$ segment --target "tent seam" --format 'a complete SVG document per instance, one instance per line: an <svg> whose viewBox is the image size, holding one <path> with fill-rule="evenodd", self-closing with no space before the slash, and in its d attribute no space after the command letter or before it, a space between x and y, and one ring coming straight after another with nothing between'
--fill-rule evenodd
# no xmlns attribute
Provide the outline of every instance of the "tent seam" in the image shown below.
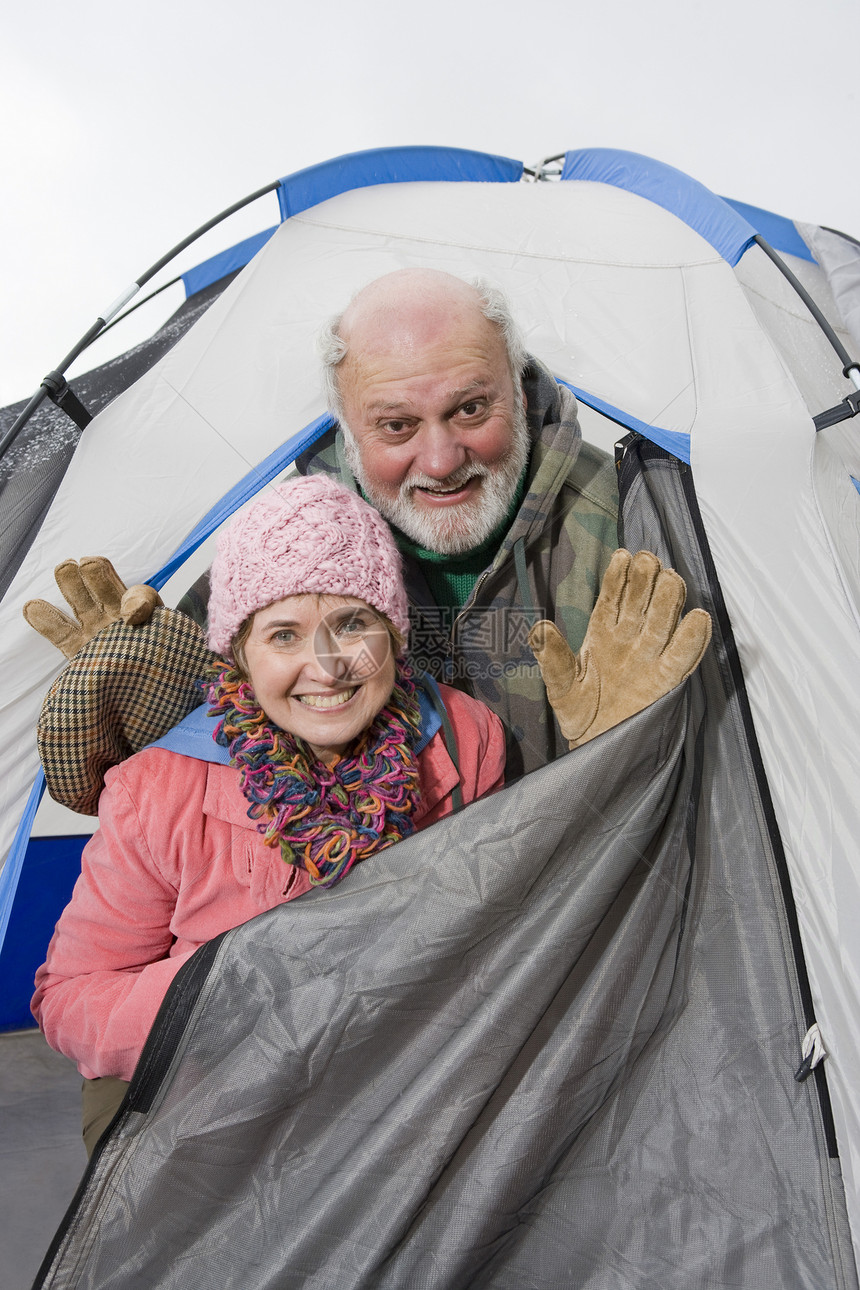
<svg viewBox="0 0 860 1290"><path fill-rule="evenodd" d="M739 283L746 294L753 296L775 309L812 328L820 330L816 321L808 311L804 309L795 310L787 305L779 303L771 297L764 294L759 290L739 280ZM830 321L834 331L843 339L853 344L853 339L844 324L835 325Z"/></svg>
<svg viewBox="0 0 860 1290"><path fill-rule="evenodd" d="M613 260L595 258L591 259L545 254L503 246L497 247L484 244L408 234L381 229L370 229L342 224L305 220L300 216L291 217L290 223L303 222L313 227L383 239L488 253L510 255L553 263L570 263L622 269L669 270L703 267L726 263L720 257L691 261L687 264Z"/></svg>

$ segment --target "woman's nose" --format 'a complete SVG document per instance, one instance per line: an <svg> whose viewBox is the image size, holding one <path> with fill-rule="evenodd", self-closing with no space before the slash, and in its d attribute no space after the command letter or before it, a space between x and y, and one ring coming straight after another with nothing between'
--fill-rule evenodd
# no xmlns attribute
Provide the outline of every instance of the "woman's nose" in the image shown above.
<svg viewBox="0 0 860 1290"><path fill-rule="evenodd" d="M317 629L309 645L305 666L310 668L316 679L331 683L344 680L349 674L350 662L349 657L341 650L337 638L323 622Z"/></svg>

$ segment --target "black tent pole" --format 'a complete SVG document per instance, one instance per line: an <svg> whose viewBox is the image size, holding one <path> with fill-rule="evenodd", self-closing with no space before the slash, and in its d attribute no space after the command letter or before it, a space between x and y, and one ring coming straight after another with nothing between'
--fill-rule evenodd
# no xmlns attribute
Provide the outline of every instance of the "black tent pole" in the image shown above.
<svg viewBox="0 0 860 1290"><path fill-rule="evenodd" d="M765 240L762 236L756 235L754 240L771 260L799 295L837 354L843 365L843 375L854 383L856 388L860 388L860 362L853 360L845 349L829 322L814 300L783 260Z"/></svg>
<svg viewBox="0 0 860 1290"><path fill-rule="evenodd" d="M65 371L134 297L144 284L180 253L205 233L230 216L262 196L277 190L281 180L275 180L232 205L202 225L163 256L125 290L88 330L59 365L49 373L0 441L0 460L12 445L20 431L47 396L62 406L63 399L70 405L65 409L82 429L90 417L71 393L65 380Z"/></svg>
<svg viewBox="0 0 860 1290"><path fill-rule="evenodd" d="M784 261L759 234L754 240L784 276L802 300L843 364L843 375L855 386L855 390L837 405L813 417L816 432L822 430L860 413L860 362L851 358L830 323L816 303Z"/></svg>

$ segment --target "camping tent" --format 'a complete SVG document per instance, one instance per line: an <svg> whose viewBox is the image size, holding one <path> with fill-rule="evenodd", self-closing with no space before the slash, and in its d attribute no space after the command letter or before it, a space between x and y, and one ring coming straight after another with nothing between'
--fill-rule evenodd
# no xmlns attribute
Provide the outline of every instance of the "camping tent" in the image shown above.
<svg viewBox="0 0 860 1290"><path fill-rule="evenodd" d="M616 1256L635 1270L601 1281L598 1238L576 1285L854 1285L843 1221L860 1238L860 1123L856 1093L860 951L856 914L857 752L845 733L855 728L860 700L852 683L860 653L860 461L851 419L816 428L830 408L853 412L849 353L858 353L857 249L850 239L722 200L667 166L629 155L597 150L566 154L560 175L525 183L519 162L420 148L346 157L281 181L281 226L187 332L85 428L55 445L65 473L25 524L1 610L8 677L3 823L8 847L37 768L32 731L40 697L58 668L50 648L34 641L19 616L24 599L52 595L51 570L67 555L108 552L129 582L167 575L205 532L278 472L324 426L311 337L359 285L393 268L418 263L495 280L513 297L531 349L579 394L585 436L605 446L633 431L621 469L626 542L652 546L686 573L693 601L712 609L720 628L704 685L707 713L689 800L696 803L690 906L685 908L677 990L647 1076L614 1086L577 1124L576 1142L594 1141L612 1115L652 1116L676 1147L680 1124L692 1125L701 1158L686 1174L685 1257L658 1273L656 1248L672 1224ZM766 1195L791 1218L764 1229L726 1199L707 1207L709 1225L694 1238L709 1160L718 1175L729 1154L740 1177L757 1169L786 1185ZM647 1169L653 1139L626 1139L616 1195L651 1196L650 1219L666 1187L665 1168ZM829 1058L810 1081L792 1080L814 1022L819 1026ZM823 1248L804 1262L794 1245L803 1216ZM20 833L4 872L9 890L25 855ZM683 1093L668 1072L670 1059L691 1065ZM710 1246L721 1269L709 1282L697 1261ZM773 1159L747 1155L755 1124ZM731 1081L750 1115L727 1112ZM527 819L532 797L518 788L517 809ZM660 1088L671 1089L674 1111L663 1106ZM786 279L768 246L795 277ZM716 1014L724 1029L707 1034ZM359 874L356 894L372 881Z"/></svg>

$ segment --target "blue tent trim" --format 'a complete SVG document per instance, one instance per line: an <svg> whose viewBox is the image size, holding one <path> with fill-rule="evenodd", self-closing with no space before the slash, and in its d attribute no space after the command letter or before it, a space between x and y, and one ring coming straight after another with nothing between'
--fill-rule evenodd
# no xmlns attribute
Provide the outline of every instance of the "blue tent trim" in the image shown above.
<svg viewBox="0 0 860 1290"><path fill-rule="evenodd" d="M721 198L740 215L747 220L774 250L816 263L815 258L798 232L793 221L769 211L729 198Z"/></svg>
<svg viewBox="0 0 860 1290"><path fill-rule="evenodd" d="M22 870L32 827L45 787L44 773L40 767L33 785L7 859L0 876L0 949L2 949L8 927L11 912Z"/></svg>
<svg viewBox="0 0 860 1290"><path fill-rule="evenodd" d="M689 434L665 429L648 424L636 417L583 390L562 378L556 377L557 382L573 392L579 401L631 431L635 431L686 463L690 464L690 450L691 438Z"/></svg>
<svg viewBox="0 0 860 1290"><path fill-rule="evenodd" d="M757 229L731 206L700 183L673 167L635 153L609 149L588 149L566 153L561 179L605 183L642 196L676 215L708 241L733 267L755 239Z"/></svg>
<svg viewBox="0 0 860 1290"><path fill-rule="evenodd" d="M243 268L266 243L277 229L277 225L243 240L208 259L181 275L187 298L238 269Z"/></svg>
<svg viewBox="0 0 860 1290"><path fill-rule="evenodd" d="M460 149L427 146L373 149L340 156L282 178L278 192L282 221L343 192L374 185L418 181L518 182L523 172L523 163L509 158Z"/></svg>

